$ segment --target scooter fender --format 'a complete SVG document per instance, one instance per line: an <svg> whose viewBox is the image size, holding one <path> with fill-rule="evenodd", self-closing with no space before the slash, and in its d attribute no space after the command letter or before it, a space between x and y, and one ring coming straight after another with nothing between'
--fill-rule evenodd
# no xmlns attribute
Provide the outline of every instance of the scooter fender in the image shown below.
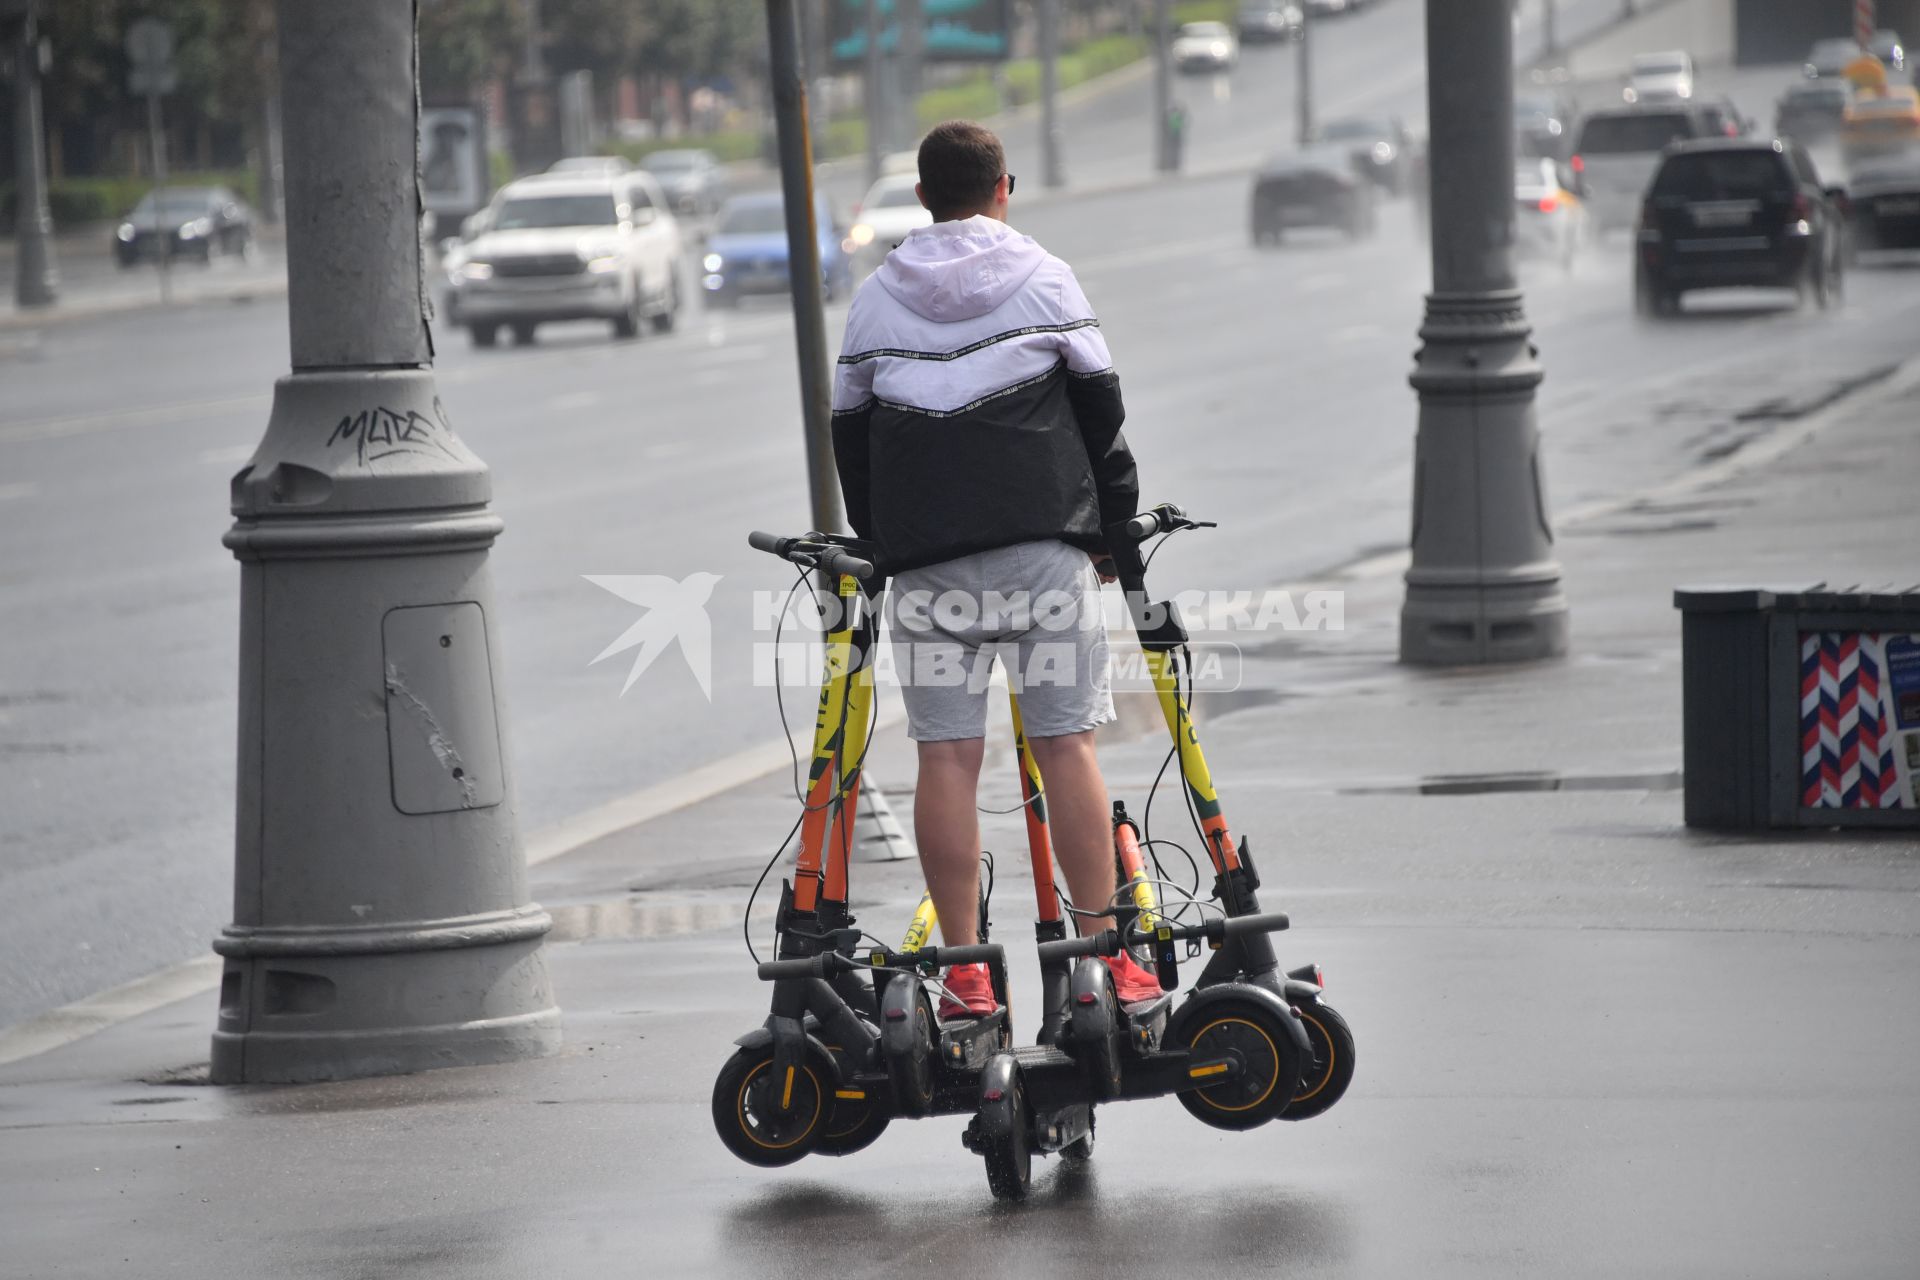
<svg viewBox="0 0 1920 1280"><path fill-rule="evenodd" d="M1101 960L1093 957L1081 957L1074 963L1070 976L1070 1034L1077 1044L1095 1044L1112 1035L1116 1010L1109 994L1108 966Z"/></svg>
<svg viewBox="0 0 1920 1280"><path fill-rule="evenodd" d="M1018 1066L1012 1054L1003 1052L993 1055L983 1070L980 1082L980 1102L977 1121L984 1135L993 1138L1006 1138L1012 1134L1015 1115L1015 1096L1018 1085Z"/></svg>
<svg viewBox="0 0 1920 1280"><path fill-rule="evenodd" d="M762 1026L737 1037L733 1043L742 1050L758 1050L770 1048L774 1041L774 1033L770 1026ZM835 1077L831 1083L836 1086L840 1083L841 1066L835 1054L828 1049L825 1044L811 1034L803 1036L806 1044L818 1053L832 1068Z"/></svg>
<svg viewBox="0 0 1920 1280"><path fill-rule="evenodd" d="M916 1005L923 999L919 982L912 974L900 973L894 975L885 985L881 998L880 1021L883 1053L890 1059L903 1059L915 1051L914 1041L918 1028L914 1014Z"/></svg>
<svg viewBox="0 0 1920 1280"><path fill-rule="evenodd" d="M1323 993L1319 985L1313 982L1289 977L1284 983L1286 1003L1297 1007L1317 1002Z"/></svg>
<svg viewBox="0 0 1920 1280"><path fill-rule="evenodd" d="M1191 995L1174 1014L1168 1027L1167 1040L1177 1044L1185 1042L1189 1031L1212 1010L1225 1003L1242 1003L1258 1005L1269 1011L1294 1050L1294 1064L1291 1074L1296 1081L1300 1080L1311 1061L1311 1048L1306 1032L1293 1008L1269 989L1242 982L1228 982L1202 988ZM1318 988L1312 988L1314 995L1319 995Z"/></svg>

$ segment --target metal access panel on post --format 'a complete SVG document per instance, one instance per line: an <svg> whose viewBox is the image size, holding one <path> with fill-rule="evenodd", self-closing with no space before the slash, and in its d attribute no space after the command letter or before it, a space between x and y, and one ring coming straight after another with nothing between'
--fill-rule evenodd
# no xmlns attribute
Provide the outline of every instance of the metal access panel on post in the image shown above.
<svg viewBox="0 0 1920 1280"><path fill-rule="evenodd" d="M1920 829L1920 589L1829 589L1818 584L1785 588L1688 587L1675 592L1675 605L1683 614L1683 689L1685 820L1689 826L1728 830L1800 827L1884 827Z"/></svg>
<svg viewBox="0 0 1920 1280"><path fill-rule="evenodd" d="M468 601L445 605L392 608L383 620L389 758L395 807L404 814L444 813L495 806L505 798L505 784L484 611L477 602Z"/></svg>

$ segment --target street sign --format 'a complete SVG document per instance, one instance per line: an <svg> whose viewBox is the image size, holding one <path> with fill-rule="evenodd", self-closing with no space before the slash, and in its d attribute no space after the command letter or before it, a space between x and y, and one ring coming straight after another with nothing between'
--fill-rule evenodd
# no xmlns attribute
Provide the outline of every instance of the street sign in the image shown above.
<svg viewBox="0 0 1920 1280"><path fill-rule="evenodd" d="M171 24L159 18L145 17L130 24L125 39L125 48L131 62L138 68L156 69L170 66L175 45Z"/></svg>
<svg viewBox="0 0 1920 1280"><path fill-rule="evenodd" d="M159 18L145 17L130 24L125 39L125 49L130 60L129 91L137 95L170 94L177 87L177 69L173 60L174 36L171 24Z"/></svg>
<svg viewBox="0 0 1920 1280"><path fill-rule="evenodd" d="M1011 0L923 0L919 10L925 23L919 46L919 58L929 62L1000 62L1011 56L1013 21ZM891 0L832 0L829 16L829 51L836 66L857 69L867 57L867 12L870 4L879 4L881 11L879 49L884 56L895 56L903 51L902 7Z"/></svg>

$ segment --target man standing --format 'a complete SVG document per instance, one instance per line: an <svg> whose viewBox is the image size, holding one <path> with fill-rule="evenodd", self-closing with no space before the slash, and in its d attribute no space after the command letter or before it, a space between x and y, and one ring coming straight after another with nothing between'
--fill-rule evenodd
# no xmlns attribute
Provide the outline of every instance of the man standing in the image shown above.
<svg viewBox="0 0 1920 1280"><path fill-rule="evenodd" d="M1055 847L1076 907L1105 913L1116 889L1109 800L1095 751L1094 729L1114 716L1098 595L1107 555L1102 529L1136 514L1135 465L1120 430L1124 414L1116 375L1096 318L1068 265L1005 224L1014 185L998 138L976 123L949 120L930 131L919 148L917 195L936 221L913 231L859 290L850 308L834 396L834 447L850 523L856 533L875 542L894 583L889 606L911 735L919 746L915 825L926 880L948 946L976 942L980 843L975 795L984 746L988 674L998 656L1019 695L1027 739L1046 786ZM942 1018L990 1013L997 1008L984 965L951 970ZM1123 1003L1159 995L1158 983L1124 954L1109 962ZM1080 922L1094 932L1113 923L1103 915Z"/></svg>

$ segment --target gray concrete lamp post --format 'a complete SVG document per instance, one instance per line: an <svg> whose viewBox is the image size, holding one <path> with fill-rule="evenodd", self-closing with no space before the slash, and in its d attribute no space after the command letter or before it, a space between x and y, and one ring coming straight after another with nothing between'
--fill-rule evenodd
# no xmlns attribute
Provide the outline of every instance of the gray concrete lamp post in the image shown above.
<svg viewBox="0 0 1920 1280"><path fill-rule="evenodd" d="M491 512L488 470L454 433L435 390L425 313L417 165L414 0L282 0L278 7L284 133L291 374L279 380L264 440L232 484L233 527L224 540L241 564L241 650L234 921L214 943L226 960L211 1065L216 1083L327 1079L499 1061L552 1052L561 1034L541 948L550 918L528 900L498 690L498 644L487 553L502 524Z"/></svg>
<svg viewBox="0 0 1920 1280"><path fill-rule="evenodd" d="M1514 268L1514 237L1511 16L1509 0L1452 0L1427 6L1433 289L1427 300L1412 384L1419 396L1411 541L1412 555L1401 619L1400 656L1404 662L1437 665L1528 660L1564 654L1568 640L1568 615L1547 507L1533 400L1542 377Z"/></svg>

